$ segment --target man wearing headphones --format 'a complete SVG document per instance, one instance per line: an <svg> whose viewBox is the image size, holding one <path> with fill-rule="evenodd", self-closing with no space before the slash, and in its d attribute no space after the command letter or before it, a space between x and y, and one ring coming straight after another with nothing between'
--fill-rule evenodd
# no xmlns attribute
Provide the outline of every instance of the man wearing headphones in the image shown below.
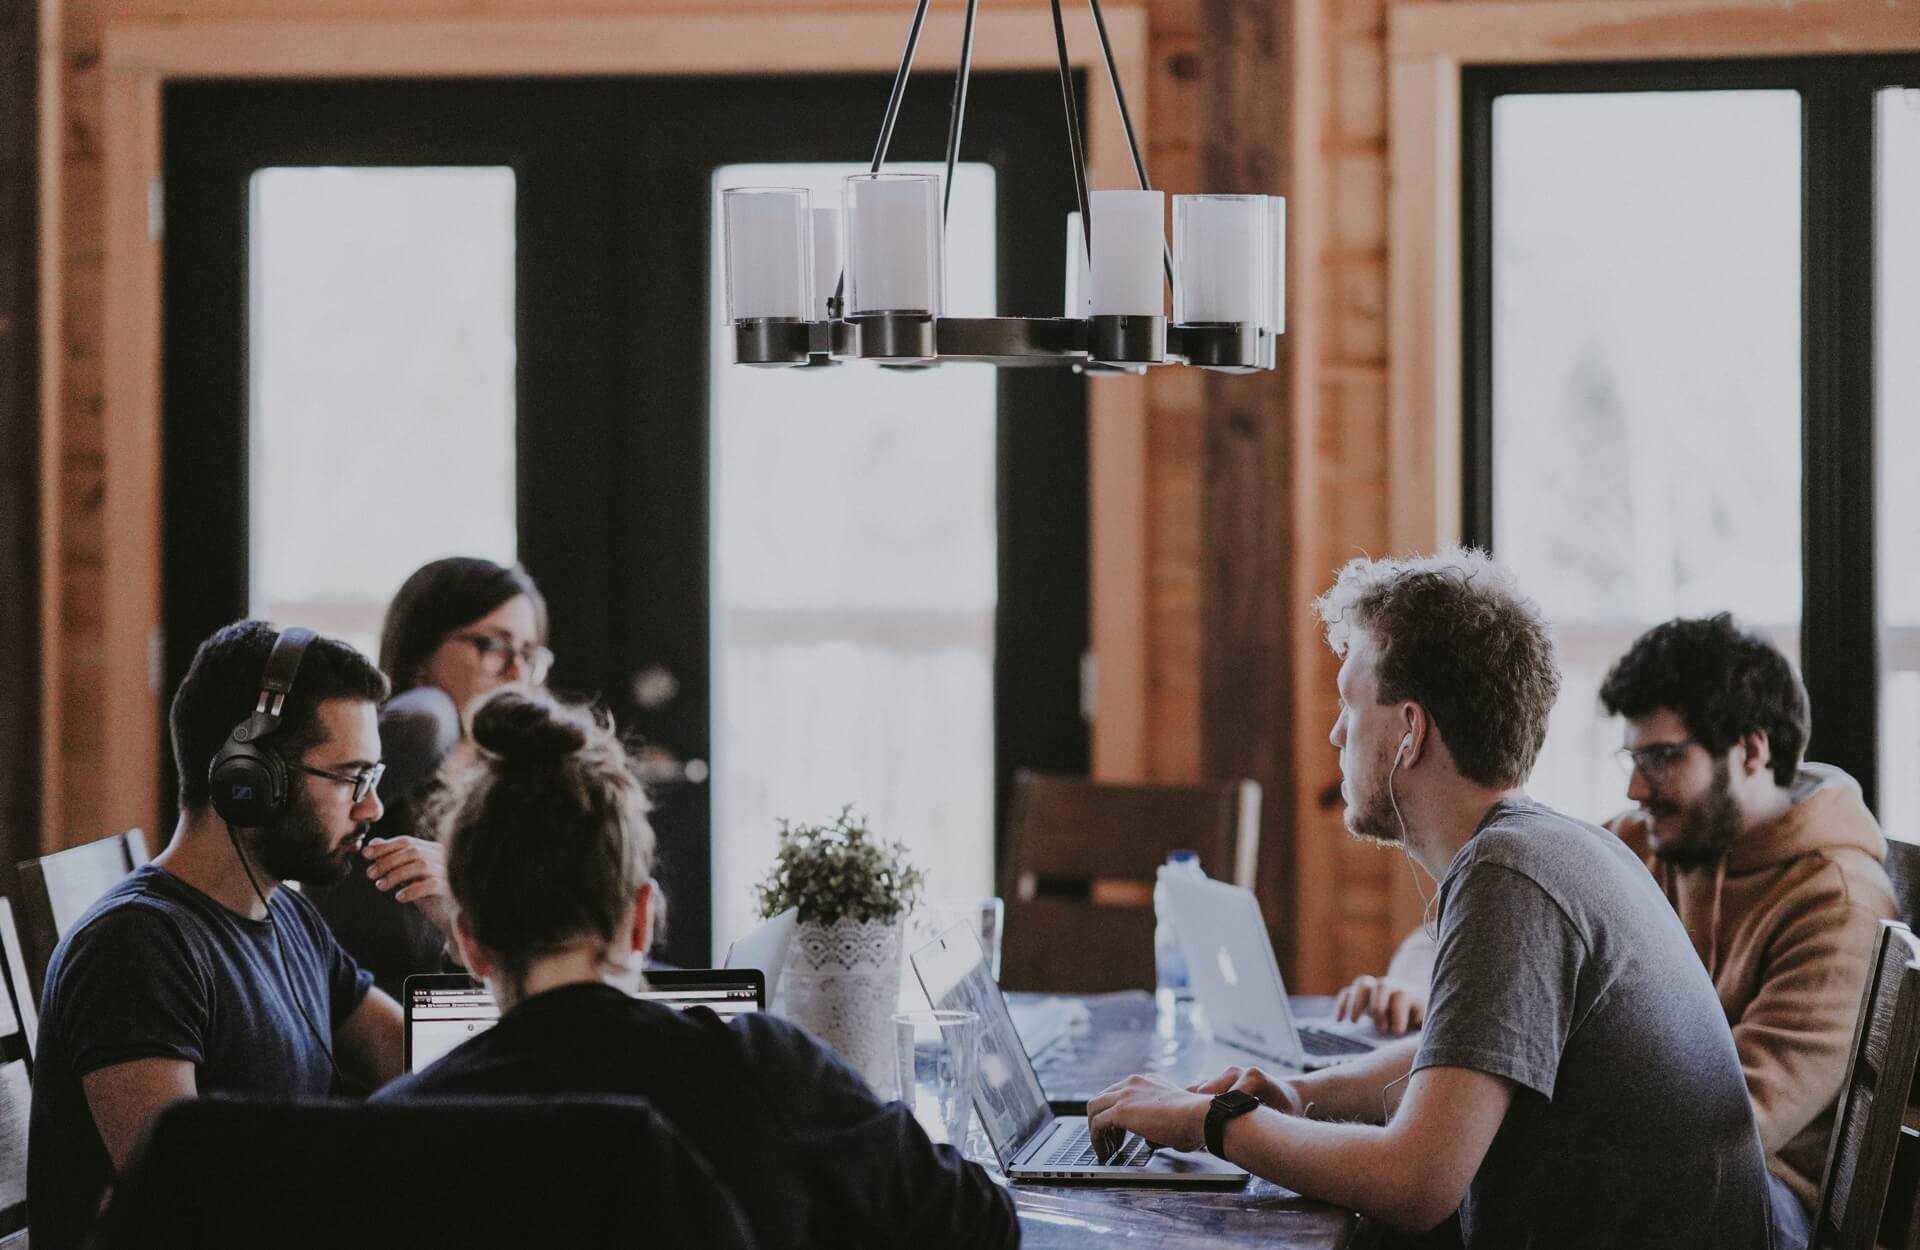
<svg viewBox="0 0 1920 1250"><path fill-rule="evenodd" d="M406 838L361 845L381 810L376 788L381 769L376 709L388 690L385 677L350 645L246 620L224 628L201 645L171 705L170 726L180 783L180 815L171 844L153 861L113 887L61 941L48 965L43 998L29 1147L29 1222L35 1250L77 1247L142 1128L166 1102L212 1092L294 1098L376 1086L401 1072L403 1048L400 1010L342 950L309 900L277 886L286 881L327 882L364 870L401 904L417 905L447 924L444 862L437 846Z"/></svg>

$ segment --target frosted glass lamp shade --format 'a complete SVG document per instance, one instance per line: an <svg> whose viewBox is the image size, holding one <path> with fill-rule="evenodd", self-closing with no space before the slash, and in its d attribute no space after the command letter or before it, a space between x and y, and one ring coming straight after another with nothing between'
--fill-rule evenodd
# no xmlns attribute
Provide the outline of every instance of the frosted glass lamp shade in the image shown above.
<svg viewBox="0 0 1920 1250"><path fill-rule="evenodd" d="M1080 212L1074 211L1067 214L1065 284L1065 293L1063 303L1063 317L1084 318L1092 315L1092 286L1088 275L1087 250Z"/></svg>
<svg viewBox="0 0 1920 1250"><path fill-rule="evenodd" d="M750 187L723 191L727 313L730 322L760 319L807 320L813 305L813 283L811 194L806 188Z"/></svg>
<svg viewBox="0 0 1920 1250"><path fill-rule="evenodd" d="M843 184L846 272L846 316L897 313L939 316L943 310L944 260L939 175L864 174L849 176Z"/></svg>
<svg viewBox="0 0 1920 1250"><path fill-rule="evenodd" d="M1269 313L1266 324L1270 332L1277 336L1285 333L1286 313L1286 224L1287 202L1284 197L1270 196L1267 200L1270 231L1268 244L1272 275L1268 295Z"/></svg>
<svg viewBox="0 0 1920 1250"><path fill-rule="evenodd" d="M1161 316L1165 309L1162 281L1164 245L1165 195L1160 191L1110 190L1091 193L1092 237L1091 275L1092 315Z"/></svg>
<svg viewBox="0 0 1920 1250"><path fill-rule="evenodd" d="M835 207L817 207L812 208L814 285L810 320L830 319L829 303L839 288L842 270L842 260L839 210Z"/></svg>
<svg viewBox="0 0 1920 1250"><path fill-rule="evenodd" d="M1174 197L1175 253L1175 322L1186 324L1225 323L1265 325L1271 313L1269 292L1273 274L1268 258L1273 227L1265 195L1195 195Z"/></svg>

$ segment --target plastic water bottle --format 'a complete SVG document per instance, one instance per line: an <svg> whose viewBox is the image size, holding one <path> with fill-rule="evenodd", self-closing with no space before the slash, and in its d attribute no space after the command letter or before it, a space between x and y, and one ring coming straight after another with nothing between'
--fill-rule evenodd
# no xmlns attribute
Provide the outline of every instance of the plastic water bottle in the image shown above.
<svg viewBox="0 0 1920 1250"><path fill-rule="evenodd" d="M1156 976L1156 1003L1164 1011L1171 1011L1174 1003L1192 997L1187 964L1175 930L1164 881L1170 874L1205 879L1196 850L1174 850L1159 870L1154 892L1156 923L1154 941Z"/></svg>

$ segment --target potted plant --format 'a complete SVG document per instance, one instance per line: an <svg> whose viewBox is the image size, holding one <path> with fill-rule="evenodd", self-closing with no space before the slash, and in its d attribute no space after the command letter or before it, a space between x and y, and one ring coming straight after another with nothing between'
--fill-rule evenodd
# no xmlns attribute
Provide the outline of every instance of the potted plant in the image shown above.
<svg viewBox="0 0 1920 1250"><path fill-rule="evenodd" d="M908 861L904 844L877 841L850 806L822 825L799 824L781 820L775 862L755 893L763 917L797 908L797 924L778 992L783 1013L831 1047L884 1096L894 1085L890 1022L900 987L903 919L918 903L923 874Z"/></svg>

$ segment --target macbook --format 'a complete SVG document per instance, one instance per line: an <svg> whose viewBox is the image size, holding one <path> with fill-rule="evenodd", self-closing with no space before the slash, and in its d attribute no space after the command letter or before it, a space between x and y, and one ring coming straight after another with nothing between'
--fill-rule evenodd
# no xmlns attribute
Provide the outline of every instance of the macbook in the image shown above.
<svg viewBox="0 0 1920 1250"><path fill-rule="evenodd" d="M499 1010L485 984L465 973L410 975L403 986L406 1071L417 1072L471 1037L491 1027L499 1019ZM646 974L647 986L635 996L684 1010L696 1006L708 1007L724 1019L765 1008L765 980L758 969L712 969L704 970L649 970Z"/></svg>
<svg viewBox="0 0 1920 1250"><path fill-rule="evenodd" d="M1169 874L1162 879L1196 999L1205 1012L1215 1040L1265 1060L1300 1069L1316 1069L1370 1052L1378 1043L1329 1019L1301 1024L1295 1020L1257 901L1251 890L1221 882Z"/></svg>
<svg viewBox="0 0 1920 1250"><path fill-rule="evenodd" d="M1239 1186L1248 1173L1207 1153L1154 1150L1139 1136L1130 1134L1114 1157L1104 1163L1096 1159L1085 1116L1056 1116L1050 1109L1039 1080L986 963L976 936L963 924L947 931L912 956L914 970L934 1008L974 1011L982 1020L975 1107L1006 1176L1016 1181L1075 1182L1151 1186Z"/></svg>

